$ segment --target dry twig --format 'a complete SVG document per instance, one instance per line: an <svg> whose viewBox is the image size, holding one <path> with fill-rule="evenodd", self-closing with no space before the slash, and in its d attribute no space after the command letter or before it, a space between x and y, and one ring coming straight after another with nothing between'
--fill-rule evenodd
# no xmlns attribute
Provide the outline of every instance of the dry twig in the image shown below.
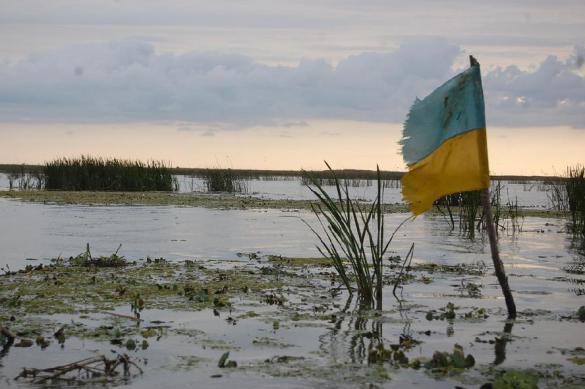
<svg viewBox="0 0 585 389"><path fill-rule="evenodd" d="M44 369L26 368L14 379L17 380L21 378L29 379L30 383L35 384L42 384L51 381L70 381L84 383L95 378L99 378L114 379L120 377L120 372L116 369L122 365L122 376L127 377L131 376L131 367L134 367L138 372L134 374L143 374L143 370L126 354L121 354L113 359L109 359L102 355L88 358L82 360L59 366Z"/></svg>

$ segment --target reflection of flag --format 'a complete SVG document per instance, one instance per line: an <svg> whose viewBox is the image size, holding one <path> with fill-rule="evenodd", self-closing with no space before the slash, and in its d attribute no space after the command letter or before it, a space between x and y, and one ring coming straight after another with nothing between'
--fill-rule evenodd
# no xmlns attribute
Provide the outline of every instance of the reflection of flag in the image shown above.
<svg viewBox="0 0 585 389"><path fill-rule="evenodd" d="M410 170L402 177L402 190L404 198L414 214L418 215L431 208L434 201L442 196L453 193L488 188L490 183L485 124L484 102L479 65L477 64L446 82L422 100L417 99L411 108L403 130L403 137L401 141L403 157Z"/></svg>

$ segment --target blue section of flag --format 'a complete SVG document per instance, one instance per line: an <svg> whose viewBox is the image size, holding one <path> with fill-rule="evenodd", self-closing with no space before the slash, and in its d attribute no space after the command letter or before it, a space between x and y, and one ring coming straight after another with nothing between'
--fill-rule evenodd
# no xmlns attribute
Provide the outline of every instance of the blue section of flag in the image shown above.
<svg viewBox="0 0 585 389"><path fill-rule="evenodd" d="M422 100L416 99L411 109L404 125L403 136L401 140L403 158L408 165L418 162L428 156L444 142L453 137L475 129L481 129L486 127L485 120L483 94L479 66L472 66L467 70L454 77L438 88Z"/></svg>

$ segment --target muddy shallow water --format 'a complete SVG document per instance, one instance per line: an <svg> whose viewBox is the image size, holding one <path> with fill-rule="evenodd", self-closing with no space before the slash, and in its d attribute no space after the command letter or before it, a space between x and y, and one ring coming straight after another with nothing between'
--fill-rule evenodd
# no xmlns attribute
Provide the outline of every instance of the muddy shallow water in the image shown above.
<svg viewBox="0 0 585 389"><path fill-rule="evenodd" d="M542 372L540 386L557 386L554 376L563 376L562 385L585 384L585 366L571 361L585 356L577 347L585 347L584 324L574 318L575 311L585 303L584 256L572 245L560 219L525 218L522 232L512 235L500 234L501 253L520 314L512 329L506 327L504 302L492 272L488 244L481 237L471 241L450 230L447 222L441 216L426 216L405 225L393 241L392 252L404 256L411 243L415 243L414 264L468 265L486 269L483 275L469 272L413 270L413 279L402 286L402 306L392 297L392 285L385 286L383 315L359 312L355 299L349 299L346 293L333 294L325 269L306 267L286 270L297 276L278 276L279 266L271 277L291 283L273 291L287 301L282 306L268 304L252 296L238 295L231 298L232 307L219 309L219 317L210 310L169 310L147 306L141 314L141 328L163 325L160 336L148 337L148 348L130 350L101 341L71 336L62 347L54 341L44 350L39 347L21 348L13 347L0 357L0 387L16 387L14 379L22 367L46 367L82 359L93 353L127 352L138 361L146 373L121 384L139 388L180 387L265 387L286 388L309 387L403 387L413 385L424 387L477 387L491 379L492 370L531 369ZM49 263L48 258L73 256L83 251L88 242L94 255L108 255L123 243L119 253L131 259L164 257L172 261L195 260L210 269L235 269L239 272L255 272L269 266L265 256L271 254L293 257L316 257L315 238L301 220L316 222L309 212L213 210L203 208L72 206L45 205L0 199L0 265L15 270L30 264ZM420 342L405 352L409 359L431 357L435 351L452 351L456 342L477 360L474 368L461 373L437 377L424 369L394 368L386 364L367 366L368 348L373 339L382 339L386 345L396 344L402 334ZM134 322L93 311L87 314L30 315L27 321L50 321L44 328L58 328L61 322L93 328L106 324L124 331L133 331ZM440 314L450 302L456 306L454 319L428 319L429 312ZM221 370L216 363L226 350L239 368ZM407 214L387 215L388 229L398 224ZM131 315L130 305L121 303L114 311ZM473 317L482 308L487 316Z"/></svg>

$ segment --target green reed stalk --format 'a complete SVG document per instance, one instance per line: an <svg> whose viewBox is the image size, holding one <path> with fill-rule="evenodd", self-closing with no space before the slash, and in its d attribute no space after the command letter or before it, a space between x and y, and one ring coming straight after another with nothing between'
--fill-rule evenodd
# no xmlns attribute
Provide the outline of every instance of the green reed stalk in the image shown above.
<svg viewBox="0 0 585 389"><path fill-rule="evenodd" d="M311 186L307 186L320 202L312 206L313 211L317 217L323 232L319 233L309 226L319 240L320 244L317 248L323 257L331 259L333 265L350 294L356 289L358 295L364 304L382 310L383 268L383 260L394 235L403 222L388 239L385 235L384 226L384 212L382 203L383 195L383 186L379 169L377 169L377 196L371 204L364 204L350 198L347 180L343 186L328 163L325 162L334 179L337 196L335 201L323 188L319 180L311 179ZM352 284L352 279L355 279L356 288Z"/></svg>

